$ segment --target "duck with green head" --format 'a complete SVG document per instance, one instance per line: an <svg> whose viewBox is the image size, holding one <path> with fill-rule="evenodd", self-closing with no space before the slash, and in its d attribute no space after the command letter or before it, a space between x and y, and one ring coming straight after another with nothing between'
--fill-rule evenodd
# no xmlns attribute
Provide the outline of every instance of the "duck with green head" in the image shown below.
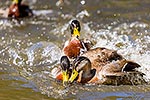
<svg viewBox="0 0 150 100"><path fill-rule="evenodd" d="M86 43L80 39L80 29L81 31L80 22L77 20L73 20L70 25L71 35L71 39L70 39L67 41L66 42L63 49L64 54L70 58L75 58L81 54L81 49L83 51L87 51L90 47L90 43Z"/></svg>
<svg viewBox="0 0 150 100"><path fill-rule="evenodd" d="M32 16L33 15L32 10L28 7L30 6L20 3L23 1L21 0L13 0L13 1L9 8L8 13L8 17L18 18L23 17Z"/></svg>
<svg viewBox="0 0 150 100"><path fill-rule="evenodd" d="M52 73L53 78L54 78L63 82L63 84L65 87L68 83L69 78L71 73L70 62L67 56L62 56L60 60L60 66L53 69L52 70L51 75Z"/></svg>

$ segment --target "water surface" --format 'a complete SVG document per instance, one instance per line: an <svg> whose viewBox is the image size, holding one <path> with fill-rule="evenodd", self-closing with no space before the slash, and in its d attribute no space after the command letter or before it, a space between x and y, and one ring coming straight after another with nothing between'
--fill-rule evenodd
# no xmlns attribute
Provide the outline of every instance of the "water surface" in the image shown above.
<svg viewBox="0 0 150 100"><path fill-rule="evenodd" d="M150 63L148 60L150 57L150 21L150 1L148 0L126 0L95 0L94 2L90 0L68 0L63 4L59 6L56 5L57 0L25 0L25 3L29 4L33 10L35 16L31 18L25 18L16 20L0 17L0 99L5 100L17 100L15 99L24 100L45 100L66 99L73 100L71 99L92 100L123 100L136 100L134 99L143 100L148 100L150 97L150 87L149 83L150 75L149 76L150 68ZM127 59L132 60L140 64L142 67L137 69L145 73L145 78L148 84L139 85L135 86L124 85L118 86L96 85L88 85L90 84L82 85L76 84L66 88L62 86L62 83L55 80L51 75L51 70L58 66L60 57L61 57L62 53L61 51L65 41L70 37L70 34L68 26L71 20L78 19L81 23L82 28L81 35L82 38L87 38L94 42L94 47L108 47L106 48L117 50L119 54L121 54ZM3 9L7 7L12 2L8 0L1 0L0 4L0 8Z"/></svg>

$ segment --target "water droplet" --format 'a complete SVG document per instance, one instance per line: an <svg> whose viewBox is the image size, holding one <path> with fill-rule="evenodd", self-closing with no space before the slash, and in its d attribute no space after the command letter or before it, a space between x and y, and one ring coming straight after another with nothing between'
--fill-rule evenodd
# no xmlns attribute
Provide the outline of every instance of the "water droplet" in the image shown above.
<svg viewBox="0 0 150 100"><path fill-rule="evenodd" d="M99 10L97 10L97 14L100 14L102 12Z"/></svg>
<svg viewBox="0 0 150 100"><path fill-rule="evenodd" d="M83 4L81 5L85 5L85 1L83 0L79 3Z"/></svg>
<svg viewBox="0 0 150 100"><path fill-rule="evenodd" d="M4 37L1 37L2 40L4 40Z"/></svg>

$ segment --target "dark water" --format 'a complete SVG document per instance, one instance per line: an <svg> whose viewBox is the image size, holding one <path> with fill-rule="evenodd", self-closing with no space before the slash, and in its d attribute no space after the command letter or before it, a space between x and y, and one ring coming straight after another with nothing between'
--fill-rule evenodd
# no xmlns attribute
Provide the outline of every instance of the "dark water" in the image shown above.
<svg viewBox="0 0 150 100"><path fill-rule="evenodd" d="M81 23L82 29L81 33L83 38L87 38L95 43L94 47L105 47L116 50L126 58L134 61L140 64L142 67L137 70L139 70L146 74L145 78L149 84L150 74L150 63L149 61L150 55L150 1L148 0L89 0L71 0L65 1L65 3L57 7L56 4L57 0L25 0L25 3L29 4L33 10L36 17L19 19L17 20L0 17L0 100L45 100L66 99L73 100L71 99L92 100L148 100L150 97L150 85L146 85L130 86L126 85L122 86L93 85L72 85L71 87L65 88L63 87L61 82L56 81L51 74L52 69L58 66L59 60L62 54L61 51L65 41L69 38L70 34L68 26L71 20L78 19ZM6 0L1 0L0 4L0 8L6 8L12 1Z"/></svg>

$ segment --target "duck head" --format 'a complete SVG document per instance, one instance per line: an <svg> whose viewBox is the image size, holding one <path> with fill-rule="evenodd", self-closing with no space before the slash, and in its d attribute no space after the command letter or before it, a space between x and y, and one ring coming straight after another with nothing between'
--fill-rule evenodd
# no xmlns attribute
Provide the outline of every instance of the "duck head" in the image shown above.
<svg viewBox="0 0 150 100"><path fill-rule="evenodd" d="M62 56L60 60L60 65L62 70L63 80L63 84L64 86L68 83L69 75L70 62L67 56Z"/></svg>
<svg viewBox="0 0 150 100"><path fill-rule="evenodd" d="M80 22L77 20L73 20L70 25L71 34L73 37L77 37L77 39L80 35L80 29L81 31Z"/></svg>
<svg viewBox="0 0 150 100"><path fill-rule="evenodd" d="M71 76L69 79L69 83L71 83L75 80L78 79L76 80L80 83L86 83L91 80L94 76L96 71L96 69L91 69L91 62L90 61L87 57L81 56L77 58L74 62L74 63Z"/></svg>
<svg viewBox="0 0 150 100"><path fill-rule="evenodd" d="M13 3L16 4L21 4L22 0L13 0Z"/></svg>

